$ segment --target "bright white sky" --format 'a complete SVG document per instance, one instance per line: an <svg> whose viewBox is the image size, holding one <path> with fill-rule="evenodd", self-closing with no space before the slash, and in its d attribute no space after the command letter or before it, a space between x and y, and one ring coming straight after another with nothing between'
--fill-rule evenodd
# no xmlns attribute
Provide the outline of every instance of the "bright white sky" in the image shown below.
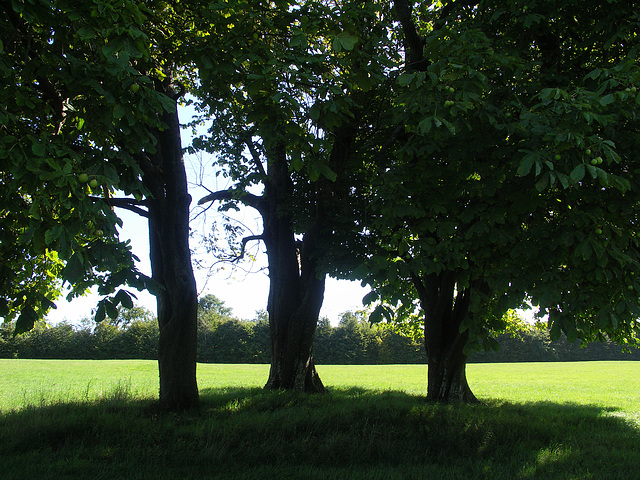
<svg viewBox="0 0 640 480"><path fill-rule="evenodd" d="M256 248L254 242L246 247L257 257L256 264L245 263L241 265L255 273L247 273L241 269L235 269L228 265L217 264L215 272L195 269L195 274L199 295L212 294L222 300L232 311L233 315L241 319L254 319L258 310L266 309L269 285L266 270L266 256L263 244ZM196 215L203 210L197 206L197 201L209 192L197 184L201 183L211 191L221 190L228 187L222 178L216 176L212 166L213 160L206 157L201 161L199 157L186 155L185 161L192 201L192 230L199 234L211 226L211 221L222 218L215 208L209 208L203 223L203 215ZM341 313L363 308L362 299L369 291L356 282L327 278L324 301L320 316L328 318L333 325L337 325ZM147 275L151 274L149 258L148 227L146 219L128 211L119 210L119 214L123 221L121 239L131 239L133 252L140 260L139 269ZM68 302L62 299L57 302L58 308L50 312L47 318L52 325L65 320L73 324L79 324L81 319L94 316L92 312L100 298L97 294L91 294ZM260 226L254 219L258 216L250 209L245 209L236 216L243 223L253 230L250 234L258 234ZM135 304L156 312L155 297L145 292L132 291L137 297ZM198 248L198 239L194 237L191 241L191 248L196 250L195 258L211 265L215 259ZM180 112L182 122L186 123L192 113L186 108L182 108ZM524 319L532 321L532 311L520 312ZM190 142L189 132L185 130L182 135L185 145Z"/></svg>
<svg viewBox="0 0 640 480"><path fill-rule="evenodd" d="M258 271L249 274L226 266L225 270L213 273L207 280L207 272L195 270L195 274L200 295L211 293L224 301L227 306L233 309L233 316L244 319L254 319L257 310L266 309L269 284L266 271ZM337 324L341 312L362 309L362 298L368 291L355 282L340 280L328 279L321 316L327 316L333 325ZM131 239L134 253L140 258L139 269L150 276L150 269L148 247L148 231L146 220L131 213L125 212L121 214L124 221L122 237ZM90 317L100 297L96 295L90 295L68 302L61 299L58 303L58 308L49 314L48 320L54 324L66 319L70 322L76 324L84 317ZM132 291L138 298L136 304L156 312L155 297L145 292ZM263 264L267 255L261 254ZM259 250L264 253L264 246Z"/></svg>
<svg viewBox="0 0 640 480"><path fill-rule="evenodd" d="M244 263L244 268L250 268L256 273L245 273L245 271L218 264L218 271L209 275L207 271L197 269L195 272L199 295L212 294L225 302L226 306L232 308L234 316L244 319L254 319L257 310L266 309L269 284L265 269L260 272L260 267L266 266L266 257L262 244L258 250L253 249L252 253L259 252L255 266ZM362 309L362 299L368 291L355 282L328 279L323 307L320 315L328 317L332 324L337 324L341 312ZM190 183L190 193L192 197L192 218L200 209L197 205L197 201L209 192L197 186L203 176L202 184L213 191L228 187L220 182L220 177L216 177L211 166L213 159L205 157L201 163L199 158L187 155L185 158L187 173ZM148 236L148 227L146 219L128 211L119 210L119 214L124 223L121 233L121 239L131 239L134 254L140 259L139 268L143 273L150 275ZM53 324L66 320L77 325L82 318L90 317L100 297L95 294L79 298L67 303L63 298L57 302L58 308L48 315L48 321ZM145 292L133 292L138 298L136 304L156 312L155 297ZM240 213L241 220L258 234L259 225L254 221L255 215L249 210ZM192 230L199 232L208 227L198 218L192 224ZM213 264L214 258L200 251L197 258ZM217 210L210 208L205 216L209 222L215 219ZM180 111L183 123L187 121L190 113L186 108ZM191 239L191 250L198 248L198 239ZM191 141L185 129L183 136L185 144Z"/></svg>

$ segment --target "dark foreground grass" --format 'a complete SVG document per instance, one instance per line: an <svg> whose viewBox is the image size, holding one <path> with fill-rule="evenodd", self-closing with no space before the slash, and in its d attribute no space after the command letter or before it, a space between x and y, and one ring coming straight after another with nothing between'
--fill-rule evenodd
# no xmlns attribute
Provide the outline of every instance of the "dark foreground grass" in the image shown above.
<svg viewBox="0 0 640 480"><path fill-rule="evenodd" d="M237 387L202 390L203 407L197 411L178 415L157 413L152 399L139 400L124 386L99 399L27 407L0 415L0 479L21 479L375 479L638 479L640 475L640 429L633 421L609 407L545 402L511 402L489 399L482 405L452 407L426 403L422 397L411 393L334 387L329 394L319 396Z"/></svg>

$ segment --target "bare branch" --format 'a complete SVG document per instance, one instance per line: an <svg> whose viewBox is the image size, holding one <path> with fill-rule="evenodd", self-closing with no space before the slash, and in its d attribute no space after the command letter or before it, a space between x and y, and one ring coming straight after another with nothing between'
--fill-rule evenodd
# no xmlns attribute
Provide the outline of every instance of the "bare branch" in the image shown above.
<svg viewBox="0 0 640 480"><path fill-rule="evenodd" d="M264 236L262 234L260 235L254 235L248 236L243 238L241 244L242 244L240 253L236 256L233 258L229 260L234 263L239 262L244 256L246 248L246 244L250 241L255 241L264 240Z"/></svg>

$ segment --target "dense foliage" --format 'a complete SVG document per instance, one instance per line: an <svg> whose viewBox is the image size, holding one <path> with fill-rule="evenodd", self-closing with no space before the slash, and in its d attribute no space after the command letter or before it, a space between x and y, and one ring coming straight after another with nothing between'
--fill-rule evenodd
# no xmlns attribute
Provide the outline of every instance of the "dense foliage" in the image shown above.
<svg viewBox="0 0 640 480"><path fill-rule="evenodd" d="M80 328L64 322L48 329L39 323L31 332L14 338L9 323L0 330L0 358L79 359L157 359L159 330L156 319L151 316L142 316L123 324L103 323L92 329L88 324ZM362 313L346 312L338 326L332 327L326 318L321 319L314 340L314 356L320 364L346 365L351 364L424 364L426 359L423 343L387 328L371 327L363 318ZM552 343L547 330L522 327L514 331L497 336L500 349L474 353L470 356L469 363L484 362L496 363L509 362L623 360L640 360L640 350L624 352L621 346L610 341L581 345L579 341L571 343L564 336ZM201 315L198 332L198 363L265 364L270 362L269 341L269 326L262 315L251 321L238 320L230 315L208 320Z"/></svg>
<svg viewBox="0 0 640 480"><path fill-rule="evenodd" d="M141 170L132 157L132 152L153 148L155 141L149 129L159 126L157 115L163 108L164 97L148 87L135 94L131 86L149 85L151 80L135 67L149 56L149 39L142 31L145 18L135 2L60 2L4 2L0 8L0 174L3 186L0 202L0 252L3 258L0 289L0 315L6 319L17 318L16 332L25 332L54 305L62 281L70 286L69 298L84 294L90 286L97 285L101 295L113 295L122 284L144 289L146 280L137 270L128 243L119 239L117 229L122 224L107 201L116 190L129 194L141 194L145 191L140 182ZM101 307L112 312L118 304L131 305L130 293L122 289Z"/></svg>
<svg viewBox="0 0 640 480"><path fill-rule="evenodd" d="M313 344L327 274L361 279L374 288L367 300L376 305L372 318L424 336L429 367L428 398L447 402L475 400L464 375L467 358L475 350L497 347L494 337L509 329L507 310L531 303L547 316L551 338L640 342L640 246L637 213L640 200L638 141L640 111L638 45L640 18L632 2L507 0L420 2L282 0L258 3L245 0L163 2L36 0L0 5L0 178L4 187L0 201L0 315L22 333L32 328L60 294L60 281L70 284L72 298L96 284L103 299L96 312L98 322L133 304L131 293L119 287L154 288L158 301L161 402L183 407L197 404L196 353L217 359L271 357L267 387L322 392L324 388L314 365L327 351L347 362L355 351L374 361L395 356L375 349L380 331L347 319L337 330L359 332L363 347ZM230 187L209 193L200 203L222 202L221 209L252 206L262 218L261 233L240 239L234 257L241 258L248 241L263 241L269 262L268 341L261 336L267 327L224 320L220 304L200 305L200 340L196 346L196 290L188 244L189 202L176 101L189 89L208 131L193 141L190 150L215 154L214 166ZM152 280L138 273L128 244L118 237L118 205L149 218ZM117 336L136 329L139 321L122 328L106 322L89 335ZM238 340L229 350L219 345L217 334ZM263 339L246 350L253 337Z"/></svg>
<svg viewBox="0 0 640 480"><path fill-rule="evenodd" d="M370 300L380 300L374 319L410 323L424 329L430 368L429 398L444 401L475 401L466 381L464 367L467 356L476 349L496 346L492 337L508 328L503 313L531 301L546 316L553 339L562 334L588 341L609 337L636 344L640 339L638 298L640 266L637 214L640 199L636 176L639 158L636 147L640 106L636 85L640 77L637 46L638 16L629 2L543 2L531 1L443 2L431 6L398 0L394 2L405 52L405 63L393 89L390 121L399 127L384 161L377 162L380 180L371 184L371 218L365 230L373 245L359 274L375 288Z"/></svg>
<svg viewBox="0 0 640 480"><path fill-rule="evenodd" d="M96 322L116 316L120 305L131 309L134 295L122 286L149 290L158 298L160 401L165 407L177 409L195 405L198 397L195 377L197 296L188 243L189 198L183 160L176 100L186 91L177 78L184 65L178 63L184 20L165 4L151 2L147 5L131 1L50 1L4 2L0 8L0 72L3 103L0 113L0 174L4 188L0 202L0 252L8 261L2 265L0 291L0 317L15 321L15 333L27 332L52 307L62 281L69 286L68 299L84 294L94 285L102 297L96 309ZM152 279L139 272L128 241L118 236L122 222L114 207L126 208L148 219Z"/></svg>

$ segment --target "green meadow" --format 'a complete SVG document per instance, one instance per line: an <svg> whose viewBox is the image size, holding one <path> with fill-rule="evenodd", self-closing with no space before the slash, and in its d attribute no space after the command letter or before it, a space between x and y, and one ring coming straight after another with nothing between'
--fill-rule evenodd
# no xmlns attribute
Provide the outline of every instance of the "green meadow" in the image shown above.
<svg viewBox="0 0 640 480"><path fill-rule="evenodd" d="M640 471L640 362L618 362L475 364L467 366L470 385L483 404L450 406L425 403L426 367L418 365L367 366L318 366L319 373L330 393L318 396L262 390L269 366L198 364L198 377L203 406L196 411L178 415L156 412L157 366L154 361L100 361L0 360L0 479L44 478L141 479L187 478L262 479L268 478L403 479L637 479Z"/></svg>

